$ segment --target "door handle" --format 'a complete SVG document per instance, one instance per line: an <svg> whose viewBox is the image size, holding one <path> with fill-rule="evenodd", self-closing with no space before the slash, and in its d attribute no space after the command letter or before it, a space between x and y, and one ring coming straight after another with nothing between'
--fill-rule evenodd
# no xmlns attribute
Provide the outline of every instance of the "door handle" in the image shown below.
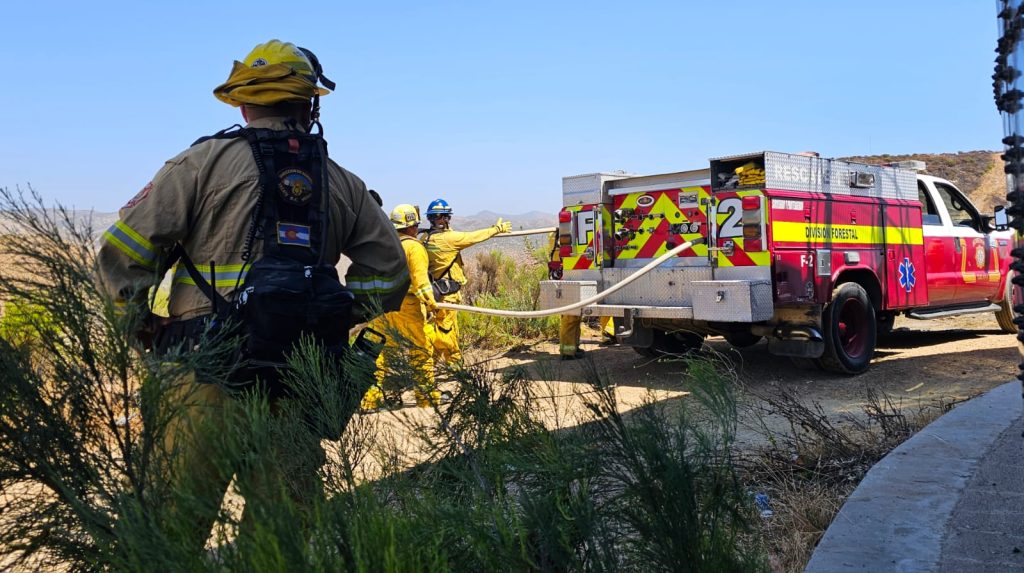
<svg viewBox="0 0 1024 573"><path fill-rule="evenodd" d="M960 253L962 249L962 247L961 243L962 239L958 237L957 236L954 240L955 252Z"/></svg>

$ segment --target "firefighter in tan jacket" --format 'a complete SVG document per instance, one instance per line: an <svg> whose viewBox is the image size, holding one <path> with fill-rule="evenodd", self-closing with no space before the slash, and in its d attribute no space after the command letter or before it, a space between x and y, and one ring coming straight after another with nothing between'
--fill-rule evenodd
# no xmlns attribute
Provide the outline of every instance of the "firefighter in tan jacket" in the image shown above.
<svg viewBox="0 0 1024 573"><path fill-rule="evenodd" d="M429 269L431 280L446 279L453 281L462 287L467 283L460 251L497 235L511 230L511 222L504 222L499 218L494 226L470 232L452 231L449 226L453 210L445 200L437 199L428 206L427 217L432 227L420 237L426 248L429 259ZM456 310L438 309L433 325L432 341L435 359L442 359L451 362L458 362L462 360L458 339L459 334ZM440 302L458 304L462 302L462 293L457 291L443 296Z"/></svg>
<svg viewBox="0 0 1024 573"><path fill-rule="evenodd" d="M120 218L104 235L98 257L99 275L105 286L121 305L144 305L147 291L161 281L168 252L179 242L202 276L228 301L233 300L246 270L242 255L261 189L260 174L252 149L245 138L209 139L198 143L165 163L150 183L119 211ZM321 238L324 262L336 265L342 253L353 261L344 279L355 298L353 323L368 320L381 310L398 309L409 285L405 256L390 223L359 178L326 158L328 228ZM242 63L236 61L228 80L213 92L222 101L240 108L249 127L307 133L317 119L319 96L329 93L316 82L333 87L310 52L276 40L257 46ZM225 423L217 413L230 397L218 384L197 384L192 377L175 383L171 395L183 400L180 417L170 425L165 445L175 457L170 483L194 484L194 494L207 509L202 511L190 505L187 510L194 521L195 551L202 550L233 472L211 459L202 436L189 435ZM280 465L294 499L301 504L319 491L318 470L325 456L318 437L282 445ZM180 324L211 314L211 302L180 263L174 271L169 300L170 321ZM262 229L283 244L299 245L310 240L301 228L277 225L278 229ZM263 240L253 242L251 260L259 259ZM282 195L302 188L290 187L280 172Z"/></svg>

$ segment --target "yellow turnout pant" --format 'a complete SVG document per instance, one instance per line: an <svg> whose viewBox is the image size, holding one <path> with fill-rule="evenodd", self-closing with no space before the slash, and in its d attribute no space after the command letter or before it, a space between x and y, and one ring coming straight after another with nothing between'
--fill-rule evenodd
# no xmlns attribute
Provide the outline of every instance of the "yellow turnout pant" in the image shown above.
<svg viewBox="0 0 1024 573"><path fill-rule="evenodd" d="M431 335L435 359L445 360L450 363L463 361L459 342L459 333L457 311L445 309L438 309L434 322L431 326ZM458 292L443 297L442 303L462 304L462 294Z"/></svg>
<svg viewBox="0 0 1024 573"><path fill-rule="evenodd" d="M422 305L414 296L407 296L399 310L384 315L374 321L372 327L384 333L387 337L387 342L377 361L377 381L385 393L400 395L402 391L411 386L422 392L429 392L435 389L434 366L434 350L430 340L430 332L423 312ZM410 373L401 369L402 364L408 364L415 372L415 380L407 380Z"/></svg>
<svg viewBox="0 0 1024 573"><path fill-rule="evenodd" d="M170 417L163 442L163 452L167 457L168 483L172 484L173 496L169 522L174 528L171 533L182 538L197 552L202 552L218 515L228 485L237 472L239 490L247 499L242 526L251 531L255 517L254 504L273 503L281 482L304 519L314 499L322 495L322 485L318 473L326 459L319 437L310 431L270 432L272 459L255 462L241 445L242 441L230 439L241 429L236 426L243 418L227 406L232 399L219 385L196 383L191 375L172 384L164 398ZM270 417L280 422L287 416L293 416L298 409L282 407L286 398L270 402ZM303 427L301 421L288 419L288 427Z"/></svg>

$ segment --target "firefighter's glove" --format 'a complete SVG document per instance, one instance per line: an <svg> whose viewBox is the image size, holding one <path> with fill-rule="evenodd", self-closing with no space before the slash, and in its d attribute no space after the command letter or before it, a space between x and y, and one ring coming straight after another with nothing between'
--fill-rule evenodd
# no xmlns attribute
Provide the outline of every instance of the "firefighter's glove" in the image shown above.
<svg viewBox="0 0 1024 573"><path fill-rule="evenodd" d="M499 218L494 226L498 231L498 233L506 233L511 231L512 227L511 222L505 221Z"/></svg>

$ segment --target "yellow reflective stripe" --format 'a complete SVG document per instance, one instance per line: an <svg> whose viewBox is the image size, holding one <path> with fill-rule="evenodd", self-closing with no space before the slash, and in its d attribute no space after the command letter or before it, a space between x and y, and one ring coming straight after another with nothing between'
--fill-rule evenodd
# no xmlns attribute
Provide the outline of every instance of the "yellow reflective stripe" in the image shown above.
<svg viewBox="0 0 1024 573"><path fill-rule="evenodd" d="M905 227L886 227L885 232L886 244L893 244L923 245L923 231L921 228Z"/></svg>
<svg viewBox="0 0 1024 573"><path fill-rule="evenodd" d="M900 244L919 245L923 244L923 233L921 229L891 227L887 228L865 225L825 225L809 223L777 221L772 224L773 240L779 242L793 242L815 244Z"/></svg>
<svg viewBox="0 0 1024 573"><path fill-rule="evenodd" d="M128 257L140 264L149 269L155 269L155 259L149 259L128 245L108 230L104 232L103 237L106 242L114 246Z"/></svg>
<svg viewBox="0 0 1024 573"><path fill-rule="evenodd" d="M137 232L126 224L121 220L118 220L114 226L130 237L142 247L150 251L155 251L153 244L142 236Z"/></svg>
<svg viewBox="0 0 1024 573"><path fill-rule="evenodd" d="M401 274L392 277L370 276L366 277L362 276L350 276L346 278L346 287L355 294L384 294L392 292L402 287L405 280L408 276L408 271L404 270Z"/></svg>
<svg viewBox="0 0 1024 573"><path fill-rule="evenodd" d="M232 278L225 278L223 279L218 277L214 286L216 288L231 288L241 284L244 280L244 278L240 280L237 276ZM191 277L176 277L173 282L176 284L185 284L194 286L198 286Z"/></svg>

